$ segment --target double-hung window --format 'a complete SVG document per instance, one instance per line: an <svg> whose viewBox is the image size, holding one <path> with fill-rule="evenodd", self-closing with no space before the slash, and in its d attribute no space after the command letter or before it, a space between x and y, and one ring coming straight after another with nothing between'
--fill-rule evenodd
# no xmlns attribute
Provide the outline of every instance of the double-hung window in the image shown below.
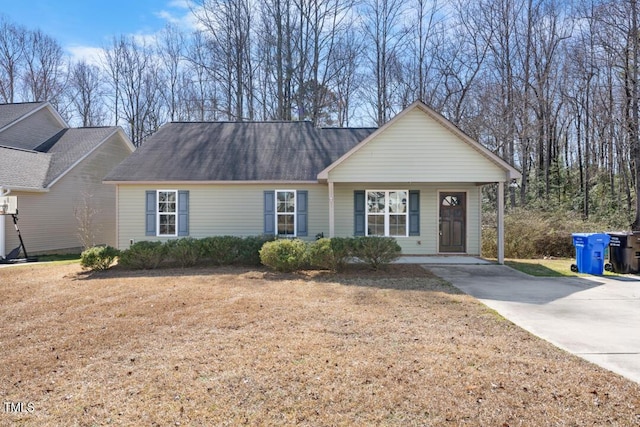
<svg viewBox="0 0 640 427"><path fill-rule="evenodd" d="M389 236L400 237L409 235L408 225L409 225L409 190L373 190L371 191L366 191L366 235L373 236Z"/></svg>
<svg viewBox="0 0 640 427"><path fill-rule="evenodd" d="M297 232L296 223L296 190L276 190L275 194L276 200L276 223L277 235L282 236L296 236Z"/></svg>
<svg viewBox="0 0 640 427"><path fill-rule="evenodd" d="M159 236L177 236L177 224L178 208L177 206L178 192L174 190L157 190L157 227L158 225L157 234Z"/></svg>
<svg viewBox="0 0 640 427"><path fill-rule="evenodd" d="M286 237L301 237L308 235L308 190L266 190L264 193L264 226L263 231L265 235L276 235Z"/></svg>
<svg viewBox="0 0 640 427"><path fill-rule="evenodd" d="M145 193L145 236L164 236L168 237L189 235L189 190L147 190Z"/></svg>

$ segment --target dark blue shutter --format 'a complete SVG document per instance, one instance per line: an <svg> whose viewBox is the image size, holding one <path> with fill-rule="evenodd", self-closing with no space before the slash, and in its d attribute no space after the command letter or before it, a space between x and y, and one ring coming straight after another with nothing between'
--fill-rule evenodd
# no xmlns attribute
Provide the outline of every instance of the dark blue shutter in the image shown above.
<svg viewBox="0 0 640 427"><path fill-rule="evenodd" d="M157 207L156 200L156 191L146 191L146 223L145 236L156 236L156 211Z"/></svg>
<svg viewBox="0 0 640 427"><path fill-rule="evenodd" d="M263 230L265 235L275 235L275 191L264 191L264 225Z"/></svg>
<svg viewBox="0 0 640 427"><path fill-rule="evenodd" d="M365 217L366 213L365 204L365 190L355 190L354 193L354 236L365 236Z"/></svg>
<svg viewBox="0 0 640 427"><path fill-rule="evenodd" d="M189 236L189 191L178 191L178 225L177 223L178 231L178 236Z"/></svg>
<svg viewBox="0 0 640 427"><path fill-rule="evenodd" d="M297 193L296 207L297 211L297 236L308 236L308 191L304 190L300 191L300 189Z"/></svg>
<svg viewBox="0 0 640 427"><path fill-rule="evenodd" d="M409 190L409 236L420 236L420 199L418 190Z"/></svg>

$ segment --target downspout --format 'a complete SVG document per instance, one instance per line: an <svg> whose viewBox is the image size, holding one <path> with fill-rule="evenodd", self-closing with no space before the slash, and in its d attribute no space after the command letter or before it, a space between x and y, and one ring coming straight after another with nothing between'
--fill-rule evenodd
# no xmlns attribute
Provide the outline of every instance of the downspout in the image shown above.
<svg viewBox="0 0 640 427"><path fill-rule="evenodd" d="M5 215L0 215L0 258L6 258L6 253L5 230ZM10 194L12 190L6 190L0 185L0 196L6 196Z"/></svg>

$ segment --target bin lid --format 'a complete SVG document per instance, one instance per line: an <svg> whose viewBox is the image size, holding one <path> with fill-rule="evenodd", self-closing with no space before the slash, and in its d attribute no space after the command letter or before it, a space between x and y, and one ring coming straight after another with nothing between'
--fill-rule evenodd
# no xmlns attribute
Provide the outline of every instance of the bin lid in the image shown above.
<svg viewBox="0 0 640 427"><path fill-rule="evenodd" d="M582 243L586 241L588 244L592 244L599 243L604 245L608 245L610 241L610 235L605 233L572 233L574 244L579 242Z"/></svg>
<svg viewBox="0 0 640 427"><path fill-rule="evenodd" d="M634 234L633 232L623 231L612 231L605 233L608 234L610 236L625 237L630 236Z"/></svg>

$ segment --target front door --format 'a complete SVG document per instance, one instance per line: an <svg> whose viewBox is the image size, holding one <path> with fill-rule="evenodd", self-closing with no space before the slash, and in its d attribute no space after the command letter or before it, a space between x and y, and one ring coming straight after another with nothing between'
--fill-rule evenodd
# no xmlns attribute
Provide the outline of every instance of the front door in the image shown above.
<svg viewBox="0 0 640 427"><path fill-rule="evenodd" d="M439 252L444 253L464 253L466 250L466 194L461 192L441 192L439 199L439 238Z"/></svg>

